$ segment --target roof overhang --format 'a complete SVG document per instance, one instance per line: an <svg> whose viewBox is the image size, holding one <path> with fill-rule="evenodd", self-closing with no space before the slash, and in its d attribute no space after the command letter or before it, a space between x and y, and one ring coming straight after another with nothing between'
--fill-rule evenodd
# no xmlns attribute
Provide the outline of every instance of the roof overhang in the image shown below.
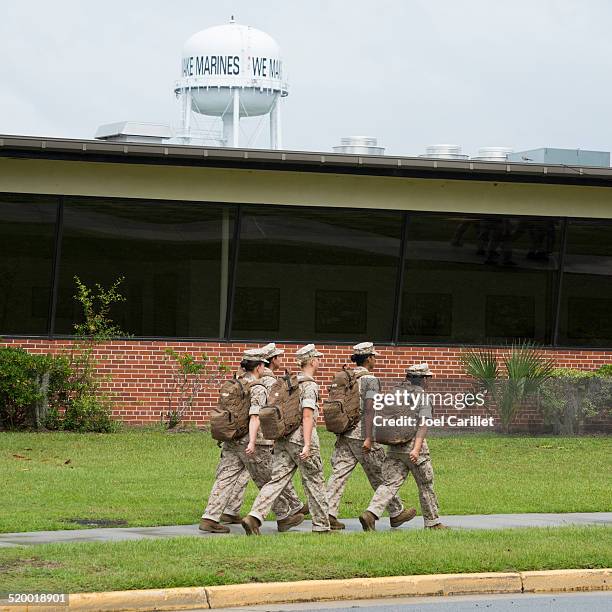
<svg viewBox="0 0 612 612"><path fill-rule="evenodd" d="M386 155L362 155L301 151L206 147L189 145L111 142L107 141L7 135L0 135L0 156L8 157L56 159L99 162L197 166L295 171L384 176L398 176L441 179L477 180L604 186L612 186L612 168L544 165L534 163L496 162L473 160L452 160Z"/></svg>

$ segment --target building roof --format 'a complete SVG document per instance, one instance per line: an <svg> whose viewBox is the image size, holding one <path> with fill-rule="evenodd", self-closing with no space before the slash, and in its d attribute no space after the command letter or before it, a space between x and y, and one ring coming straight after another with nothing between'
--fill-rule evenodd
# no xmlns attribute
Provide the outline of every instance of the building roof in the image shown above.
<svg viewBox="0 0 612 612"><path fill-rule="evenodd" d="M250 168L311 172L456 179L612 186L612 168L588 167L531 163L466 160L434 159L388 155L360 155L343 153L210 147L170 144L157 144L7 135L0 135L0 157L41 158L102 162Z"/></svg>

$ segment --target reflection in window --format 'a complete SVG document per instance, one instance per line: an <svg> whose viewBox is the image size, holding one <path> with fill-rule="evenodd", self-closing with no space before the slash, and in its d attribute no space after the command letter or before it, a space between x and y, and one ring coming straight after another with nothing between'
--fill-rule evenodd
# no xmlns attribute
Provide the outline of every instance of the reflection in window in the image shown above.
<svg viewBox="0 0 612 612"><path fill-rule="evenodd" d="M562 345L607 347L612 346L612 223L599 220L594 222L584 221L568 221L567 241L562 288L558 343Z"/></svg>
<svg viewBox="0 0 612 612"><path fill-rule="evenodd" d="M74 275L79 276L88 286L97 283L107 286L122 275L126 279L119 290L128 300L113 307L112 318L125 331L136 336L185 337L222 337L225 325L230 249L234 211L230 208L208 203L101 200L65 202L64 223L56 329L57 333L71 333L79 312L74 299Z"/></svg>
<svg viewBox="0 0 612 612"><path fill-rule="evenodd" d="M0 198L0 334L31 334L35 335L47 333L52 279L52 268L57 210L57 198L45 198L33 196L2 196Z"/></svg>
<svg viewBox="0 0 612 612"><path fill-rule="evenodd" d="M456 342L467 343L502 342L526 338L546 343L552 339L554 290L558 265L558 222L552 219L525 219L513 217L466 217L459 215L411 215L409 219L399 339L404 342Z"/></svg>
<svg viewBox="0 0 612 612"><path fill-rule="evenodd" d="M245 206L243 210L236 294L232 334L234 338L272 338L304 340L346 340L373 339L388 342L391 338L402 221L402 213L369 210L359 211Z"/></svg>

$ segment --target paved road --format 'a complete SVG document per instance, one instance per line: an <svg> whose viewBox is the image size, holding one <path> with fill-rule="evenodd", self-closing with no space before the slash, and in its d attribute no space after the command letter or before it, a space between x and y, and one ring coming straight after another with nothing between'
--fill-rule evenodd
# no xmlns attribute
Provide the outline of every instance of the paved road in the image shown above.
<svg viewBox="0 0 612 612"><path fill-rule="evenodd" d="M547 612L610 612L612 608L612 592L592 592L594 593L540 594L535 595L527 594L435 597L364 600L299 604L269 605L225 609L224 612L291 612L296 611L331 612L353 612L357 610L364 612L455 612L483 611L490 612Z"/></svg>
<svg viewBox="0 0 612 612"><path fill-rule="evenodd" d="M133 540L153 538L167 538L180 536L227 537L222 535L199 532L197 524L176 526L117 528L99 528L72 530L29 532L0 534L0 547L6 547L63 542L92 542ZM443 517L444 523L453 528L464 529L492 529L538 527L554 527L572 525L612 525L612 512L602 513L529 514L467 515L453 515ZM358 532L362 530L357 519L342 519L347 525L346 533ZM409 530L423 528L422 519L418 517L400 528ZM277 534L275 522L267 521L262 528L263 534ZM390 529L388 518L383 518L376 526L381 531ZM311 528L310 520L291 531L310 532ZM231 535L245 535L241 525L231 525Z"/></svg>

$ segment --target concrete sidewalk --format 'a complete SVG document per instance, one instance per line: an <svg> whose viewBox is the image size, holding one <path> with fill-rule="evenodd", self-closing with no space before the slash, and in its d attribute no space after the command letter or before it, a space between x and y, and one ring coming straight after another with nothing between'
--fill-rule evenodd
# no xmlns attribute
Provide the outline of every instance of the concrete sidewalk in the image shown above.
<svg viewBox="0 0 612 612"><path fill-rule="evenodd" d="M0 547L54 543L79 542L95 542L118 541L185 536L210 537L226 537L222 534L212 534L200 532L197 525L182 525L178 526L110 528L31 532L0 534ZM612 511L603 513L570 513L556 514L550 513L479 515L451 515L442 517L443 522L451 528L464 529L493 529L539 527L555 527L573 525L581 526L592 525L612 525ZM341 519L346 525L345 533L362 532L358 519ZM418 515L414 520L400 527L407 530L424 528L422 518ZM262 528L262 534L277 534L276 522L266 521ZM311 521L304 521L304 523L291 531L296 532L311 532ZM377 522L377 530L382 531L390 530L389 521L386 517ZM231 535L245 535L241 525L231 525Z"/></svg>

